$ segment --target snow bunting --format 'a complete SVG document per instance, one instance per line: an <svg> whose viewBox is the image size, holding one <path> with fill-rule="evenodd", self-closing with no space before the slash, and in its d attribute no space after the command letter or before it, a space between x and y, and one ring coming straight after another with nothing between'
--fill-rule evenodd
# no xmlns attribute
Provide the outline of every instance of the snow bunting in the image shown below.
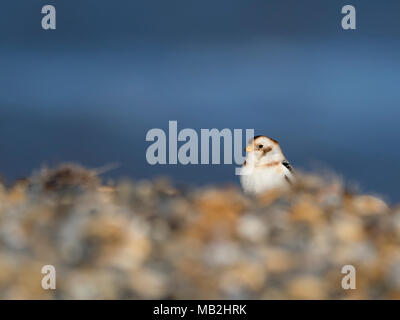
<svg viewBox="0 0 400 320"><path fill-rule="evenodd" d="M247 156L242 168L241 180L241 184L245 193L252 194L258 194L273 189L288 189L293 182L295 178L293 170L291 166L284 156L278 142L271 138L264 136L255 136L249 143L246 149Z"/></svg>

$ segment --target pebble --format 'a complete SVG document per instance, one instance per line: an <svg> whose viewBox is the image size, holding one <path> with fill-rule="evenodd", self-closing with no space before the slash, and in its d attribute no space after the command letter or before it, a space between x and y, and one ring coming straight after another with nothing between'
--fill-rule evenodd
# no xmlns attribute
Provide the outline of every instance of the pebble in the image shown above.
<svg viewBox="0 0 400 320"><path fill-rule="evenodd" d="M377 196L348 193L341 179L314 174L299 173L299 182L290 192L275 191L258 197L249 197L243 194L238 186L174 187L173 182L165 178L137 181L124 180L105 185L95 171L73 164L67 164L53 169L43 169L9 187L0 184L0 299L247 299L380 299L398 297L400 290L400 207L391 207ZM40 288L41 267L48 264L55 265L57 272L57 290L44 290ZM357 272L357 290L345 290L341 288L342 266L352 264Z"/></svg>

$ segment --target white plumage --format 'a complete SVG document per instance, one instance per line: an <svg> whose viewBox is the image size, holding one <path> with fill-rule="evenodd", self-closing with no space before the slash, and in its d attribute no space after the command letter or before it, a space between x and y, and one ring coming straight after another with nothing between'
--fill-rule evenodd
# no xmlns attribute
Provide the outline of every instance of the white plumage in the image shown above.
<svg viewBox="0 0 400 320"><path fill-rule="evenodd" d="M246 160L242 168L241 177L240 179L242 187L245 193L252 194L257 194L274 189L288 189L295 179L293 171L289 163L285 158L282 152L278 142L265 136L255 136L249 143L246 149L247 153Z"/></svg>

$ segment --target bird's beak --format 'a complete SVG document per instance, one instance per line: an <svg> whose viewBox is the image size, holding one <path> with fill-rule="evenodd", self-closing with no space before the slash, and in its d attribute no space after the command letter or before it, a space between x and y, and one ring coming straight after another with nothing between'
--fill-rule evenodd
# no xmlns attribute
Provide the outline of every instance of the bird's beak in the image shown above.
<svg viewBox="0 0 400 320"><path fill-rule="evenodd" d="M247 146L245 149L246 152L250 152L251 150L251 146Z"/></svg>

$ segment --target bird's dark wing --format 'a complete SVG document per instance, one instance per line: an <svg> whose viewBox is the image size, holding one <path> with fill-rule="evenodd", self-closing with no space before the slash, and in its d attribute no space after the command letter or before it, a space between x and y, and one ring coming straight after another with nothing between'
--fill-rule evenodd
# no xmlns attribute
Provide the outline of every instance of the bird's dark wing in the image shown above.
<svg viewBox="0 0 400 320"><path fill-rule="evenodd" d="M289 162L286 159L282 161L282 165L286 167L292 175L294 175L294 171L292 167ZM286 175L285 174L285 178L287 182L291 185L292 185L292 182L290 178Z"/></svg>
<svg viewBox="0 0 400 320"><path fill-rule="evenodd" d="M287 160L283 160L282 162L282 166L283 165L293 174L294 174L294 170L293 169L289 162Z"/></svg>

